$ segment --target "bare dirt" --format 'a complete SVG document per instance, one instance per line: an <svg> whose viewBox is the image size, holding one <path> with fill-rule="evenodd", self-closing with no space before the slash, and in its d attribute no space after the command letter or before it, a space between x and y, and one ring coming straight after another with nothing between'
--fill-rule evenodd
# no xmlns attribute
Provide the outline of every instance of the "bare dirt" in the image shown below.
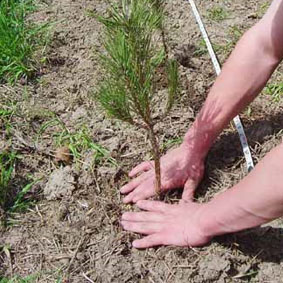
<svg viewBox="0 0 283 283"><path fill-rule="evenodd" d="M91 96L101 76L95 53L101 51L101 26L92 18L88 16L88 11L105 12L107 6L104 0L46 0L32 17L36 21L48 21L54 23L53 32L47 52L46 61L38 78L24 85L9 86L5 85L0 86L0 103L17 102L17 114L13 119L13 135L11 147L22 155L16 168L15 185L21 186L27 183L27 174L39 180L27 197L38 201L26 212L13 215L13 225L3 228L0 237L0 246L8 247L9 253L0 250L0 276L8 277L34 275L34 282L273 282L283 282L283 223L280 219L262 227L235 234L217 238L209 245L198 249L162 247L143 250L136 250L131 247L131 241L139 236L121 230L119 223L121 212L132 208L122 204L118 189L128 180L127 171L139 161L150 158L148 142L142 132L115 121L108 120L95 104ZM215 79L214 71L207 54L199 53L201 36L187 1L173 0L166 4L167 17L166 33L171 55L179 59L180 65L182 91L181 96L170 117L158 126L162 145L178 137L182 137L193 121ZM230 1L204 1L198 0L197 4L202 14L212 41L218 46L217 53L222 63L227 57L233 45L226 46L227 42L233 42L238 35L236 31L244 32L261 17L265 1ZM247 174L238 136L231 125L216 142L208 156L206 164L206 175L198 191L198 201L205 201L236 183ZM283 120L282 113L283 101L273 103L270 96L263 93L241 115L244 122L254 158L256 162L275 146L281 143ZM92 141L105 147L116 161L117 167L106 160L96 163L90 151L84 151L78 162L73 161L71 165L55 162L57 147L56 138L62 131L57 119L72 133L78 132L84 127L88 127ZM208 10L215 6L225 8L228 17L220 22L208 18ZM273 83L282 80L282 64L272 78ZM179 196L178 192L165 196L166 200L175 201ZM6 135L1 133L5 142Z"/></svg>

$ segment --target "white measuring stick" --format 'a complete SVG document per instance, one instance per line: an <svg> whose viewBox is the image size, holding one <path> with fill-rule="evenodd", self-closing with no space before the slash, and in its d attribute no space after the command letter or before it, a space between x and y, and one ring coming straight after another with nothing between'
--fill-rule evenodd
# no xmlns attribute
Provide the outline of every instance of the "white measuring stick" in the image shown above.
<svg viewBox="0 0 283 283"><path fill-rule="evenodd" d="M194 1L192 0L188 0L191 6L194 15L198 24L204 40L205 42L210 56L217 75L221 74L221 68L218 60L214 51L206 30L199 13ZM244 129L239 116L236 116L233 120L234 123L239 135L243 151L245 158L248 171L249 173L254 167L254 165L249 147L245 133Z"/></svg>

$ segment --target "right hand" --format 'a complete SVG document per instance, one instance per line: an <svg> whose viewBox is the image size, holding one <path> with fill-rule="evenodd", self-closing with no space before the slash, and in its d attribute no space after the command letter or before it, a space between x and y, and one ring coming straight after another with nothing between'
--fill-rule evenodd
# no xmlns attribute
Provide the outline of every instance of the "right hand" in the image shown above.
<svg viewBox="0 0 283 283"><path fill-rule="evenodd" d="M161 158L161 191L164 192L171 189L185 187L181 198L184 200L191 200L197 187L203 176L204 170L204 158L203 154L195 152L188 144L183 143L181 146L169 152ZM147 161L141 163L130 171L129 176L135 178L119 190L123 194L127 194L123 201L125 203L135 203L139 200L143 200L155 195L155 178L154 161ZM139 173L140 175L136 177Z"/></svg>

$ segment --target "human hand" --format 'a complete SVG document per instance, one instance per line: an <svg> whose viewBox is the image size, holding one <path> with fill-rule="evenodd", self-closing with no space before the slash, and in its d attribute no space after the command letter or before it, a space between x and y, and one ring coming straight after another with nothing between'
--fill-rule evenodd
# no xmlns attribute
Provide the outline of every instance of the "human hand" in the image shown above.
<svg viewBox="0 0 283 283"><path fill-rule="evenodd" d="M137 202L137 205L140 209L147 210L142 212L127 212L122 215L121 225L126 230L146 235L147 236L139 240L135 240L133 243L133 247L138 248L146 248L161 245L188 246L191 247L204 245L210 241L212 237L204 235L204 234L201 228L200 221L201 213L205 205L203 204L198 204L191 201L186 202L181 200L179 204L172 205L157 201L141 200Z"/></svg>
<svg viewBox="0 0 283 283"><path fill-rule="evenodd" d="M184 187L182 199L189 200L193 198L195 190L203 176L204 168L204 158L203 154L196 152L187 144L182 144L181 146L169 152L161 158L161 191L164 192L171 189ZM140 174L140 175L121 188L120 191L123 194L129 194L123 199L124 203L136 202L139 200L145 199L155 195L155 174L153 161L148 161L140 164L131 170L129 174L130 177L134 177Z"/></svg>

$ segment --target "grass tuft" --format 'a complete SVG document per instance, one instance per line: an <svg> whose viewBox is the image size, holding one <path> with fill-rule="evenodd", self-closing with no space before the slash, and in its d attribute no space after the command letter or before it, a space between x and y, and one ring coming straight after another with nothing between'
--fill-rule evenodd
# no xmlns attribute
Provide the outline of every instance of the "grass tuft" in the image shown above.
<svg viewBox="0 0 283 283"><path fill-rule="evenodd" d="M75 162L80 162L82 158L82 154L88 151L92 152L94 156L94 160L95 164L99 164L103 161L109 162L109 163L117 167L117 163L115 159L111 157L109 151L97 143L94 142L90 135L89 131L86 127L82 127L79 131L75 132L71 132L64 126L62 132L55 135L56 142L57 146L63 146L67 145L73 157Z"/></svg>
<svg viewBox="0 0 283 283"><path fill-rule="evenodd" d="M273 101L275 102L279 102L283 96L283 83L281 82L279 83L275 83L269 84L265 87L264 92L269 95L271 95Z"/></svg>
<svg viewBox="0 0 283 283"><path fill-rule="evenodd" d="M39 276L39 274L34 274L24 277L19 276L15 276L9 279L10 278L1 278L0 276L0 283L27 283L38 282L37 280Z"/></svg>
<svg viewBox="0 0 283 283"><path fill-rule="evenodd" d="M4 152L0 153L0 207L5 208L8 199L9 191L9 187L12 177L14 169L15 161L16 163L17 155L13 152Z"/></svg>
<svg viewBox="0 0 283 283"><path fill-rule="evenodd" d="M30 78L36 70L36 62L33 57L39 45L42 44L43 37L43 33L46 29L47 25L39 25L27 23L26 18L27 14L35 9L35 5L33 0L1 0L0 3L0 77L1 82L15 83L20 77Z"/></svg>
<svg viewBox="0 0 283 283"><path fill-rule="evenodd" d="M24 185L22 189L16 191L12 188L13 184L14 169L19 156L14 152L5 151L0 153L0 208L9 213L22 212L26 210L32 204L32 200L28 199L25 199L26 194L28 193L35 183L36 184L39 180L31 180L28 184Z"/></svg>
<svg viewBox="0 0 283 283"><path fill-rule="evenodd" d="M214 7L210 9L209 8L207 15L207 17L211 20L219 22L224 20L227 19L228 15L227 11L222 7Z"/></svg>

